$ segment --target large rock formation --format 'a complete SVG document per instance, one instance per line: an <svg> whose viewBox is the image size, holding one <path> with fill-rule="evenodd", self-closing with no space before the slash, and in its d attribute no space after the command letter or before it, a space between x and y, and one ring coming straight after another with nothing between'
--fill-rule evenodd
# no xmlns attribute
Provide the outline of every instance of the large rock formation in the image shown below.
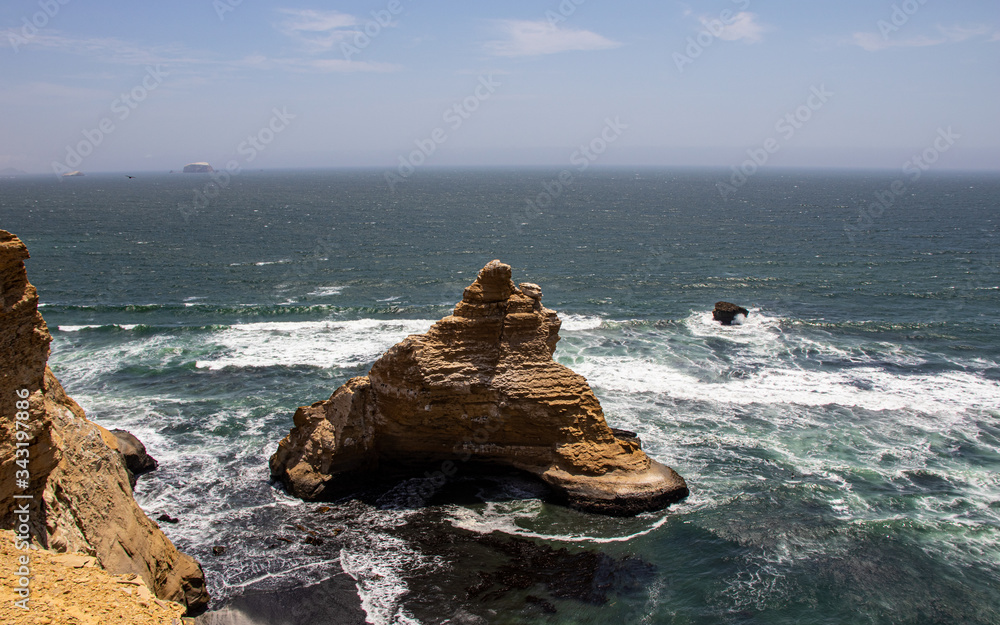
<svg viewBox="0 0 1000 625"><path fill-rule="evenodd" d="M197 162L185 165L182 171L184 173L212 173L215 171L209 163L205 162Z"/></svg>
<svg viewBox="0 0 1000 625"><path fill-rule="evenodd" d="M79 551L94 555L111 574L133 573L139 575L159 598L180 603L193 613L201 610L208 602L203 573L197 561L179 552L154 522L150 521L134 500L128 472L115 435L88 420L80 406L67 395L47 365L51 336L37 308L38 298L35 288L28 282L23 261L29 256L25 245L10 232L0 231L0 445L0 527L20 530L26 515L31 536L43 546L60 551ZM15 513L26 501L30 510L27 515Z"/></svg>
<svg viewBox="0 0 1000 625"><path fill-rule="evenodd" d="M292 430L269 461L273 478L280 480L290 493L307 500L338 497L380 470L440 468L442 474L453 474L466 465L510 467L538 476L563 501L580 509L611 514L631 514L663 507L688 495L685 481L671 469L647 457L634 434L609 429L599 403L584 378L552 360L560 325L557 313L542 306L540 287L532 284L513 285L510 267L495 260L482 269L451 315L437 322L426 334L410 336L393 347L374 364L368 376L352 378L327 400L297 409Z"/></svg>

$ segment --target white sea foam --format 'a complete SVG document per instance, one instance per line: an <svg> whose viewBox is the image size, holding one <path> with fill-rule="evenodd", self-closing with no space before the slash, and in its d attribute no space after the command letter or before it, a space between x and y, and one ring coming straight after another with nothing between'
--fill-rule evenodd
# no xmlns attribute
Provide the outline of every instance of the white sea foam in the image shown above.
<svg viewBox="0 0 1000 625"><path fill-rule="evenodd" d="M89 324L85 325L61 325L57 326L57 330L61 332L78 332L83 330L100 328L105 326L94 324ZM130 331L137 327L138 324L109 324L109 327L115 327L122 330Z"/></svg>
<svg viewBox="0 0 1000 625"><path fill-rule="evenodd" d="M587 330L591 330L599 328L603 322L603 318L596 316L591 316L571 314L560 314L561 325L560 332L575 332Z"/></svg>
<svg viewBox="0 0 1000 625"><path fill-rule="evenodd" d="M341 568L354 579L368 622L374 625L420 625L419 621L406 611L400 600L409 592L403 576L424 568L438 566L437 558L430 558L417 551L401 538L390 535L385 531L406 524L407 518L415 512L411 510L382 510L372 509L363 513L362 525L370 530L343 548L340 553Z"/></svg>
<svg viewBox="0 0 1000 625"><path fill-rule="evenodd" d="M350 321L307 322L270 322L236 325L213 335L212 341L224 348L224 353L216 357L197 361L197 368L220 369L227 367L255 367L303 365L321 367L351 367L373 361L390 347L410 334L426 332L433 322L429 320L381 320L366 319Z"/></svg>
<svg viewBox="0 0 1000 625"><path fill-rule="evenodd" d="M340 294L344 290L345 286L331 285L330 286L320 287L308 293L307 296L312 297L326 297Z"/></svg>
<svg viewBox="0 0 1000 625"><path fill-rule="evenodd" d="M737 378L720 377L709 380L671 364L630 357L601 357L597 356L575 366L576 371L587 378L598 389L635 393L657 393L667 395L674 399L742 405L761 404L797 404L807 406L835 405L864 408L872 411L910 409L931 413L942 413L968 409L986 409L1000 405L1000 383L970 372L954 372L930 375L893 373L874 366L860 367L830 371L808 370L778 365L766 366Z"/></svg>
<svg viewBox="0 0 1000 625"><path fill-rule="evenodd" d="M369 623L373 625L421 625L418 621L403 608L400 600L409 592L402 575L413 571L416 554L410 550L405 542L397 538L383 535L376 539L377 548L373 550L350 548L342 548L340 555L340 563L344 571L353 578Z"/></svg>
<svg viewBox="0 0 1000 625"><path fill-rule="evenodd" d="M780 325L783 319L762 314L759 309L750 309L750 316L736 315L743 320L733 325L725 326L714 320L711 312L701 312L693 314L683 320L682 325L691 335L701 338L720 338L734 343L747 344L765 344L772 343L781 338Z"/></svg>
<svg viewBox="0 0 1000 625"><path fill-rule="evenodd" d="M260 261L242 262L230 263L230 267L243 266L265 266L279 264L284 264L291 263L292 259L286 259L288 258L271 261Z"/></svg>
<svg viewBox="0 0 1000 625"><path fill-rule="evenodd" d="M754 309L742 325L723 326L712 319L711 313L695 313L681 322L682 332L656 330L644 337L627 340L617 354L606 353L586 347L604 338L587 339L588 332L582 329L576 345L560 344L561 357L572 361L572 369L585 376L596 389L624 393L654 393L674 399L746 406L753 404L795 404L807 406L837 405L877 410L912 409L932 414L967 409L983 410L1000 405L1000 383L980 375L977 371L992 365L986 362L962 363L966 370L929 374L892 370L926 364L926 356L895 344L875 343L852 345L824 339L822 332L809 336L784 329L780 318L767 316ZM817 367L818 361L837 362L847 366ZM573 356L574 348L586 357Z"/></svg>
<svg viewBox="0 0 1000 625"><path fill-rule="evenodd" d="M448 507L445 519L455 527L481 534L499 532L527 538L536 538L561 542L599 544L625 542L650 533L662 526L668 521L670 515L651 517L642 528L630 533L606 536L583 533L566 533L538 532L524 527L518 522L534 520L540 513L542 509L542 501L535 499L507 502L488 502L481 508L471 508L454 505Z"/></svg>

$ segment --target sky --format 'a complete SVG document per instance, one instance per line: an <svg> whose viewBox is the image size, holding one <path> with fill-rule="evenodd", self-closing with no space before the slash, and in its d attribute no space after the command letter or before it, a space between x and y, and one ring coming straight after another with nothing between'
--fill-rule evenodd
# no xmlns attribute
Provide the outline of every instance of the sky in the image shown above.
<svg viewBox="0 0 1000 625"><path fill-rule="evenodd" d="M998 0L717 0L702 2L603 0L468 1L398 0L345 1L175 0L163 3L98 0L5 0L0 9L0 170L11 167L32 173L170 171L196 160L248 169L352 167L389 168L471 166L570 166L574 159L604 166L737 167L751 158L768 167L902 168L916 157L939 169L1000 169L1000 7Z"/></svg>

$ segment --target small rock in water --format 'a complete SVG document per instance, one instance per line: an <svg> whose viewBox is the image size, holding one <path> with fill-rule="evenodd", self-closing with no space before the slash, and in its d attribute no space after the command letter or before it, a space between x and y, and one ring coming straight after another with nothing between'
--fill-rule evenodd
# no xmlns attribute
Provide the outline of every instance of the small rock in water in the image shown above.
<svg viewBox="0 0 1000 625"><path fill-rule="evenodd" d="M172 517L165 513L157 517L157 521L170 523L175 524L179 522L179 518Z"/></svg>
<svg viewBox="0 0 1000 625"><path fill-rule="evenodd" d="M224 554L226 550L226 546L213 546L212 551L213 555L215 556L219 556Z"/></svg>
<svg viewBox="0 0 1000 625"><path fill-rule="evenodd" d="M735 322L739 325L749 315L749 311L745 308L729 302L720 301L715 304L713 312L713 319L720 322L723 325L731 325ZM742 314L742 319L737 318Z"/></svg>
<svg viewBox="0 0 1000 625"><path fill-rule="evenodd" d="M148 454L146 449L141 441L128 431L117 429L111 431L117 441L118 451L124 460L128 471L131 487L135 488L137 481L137 476L156 470L158 466L158 462Z"/></svg>

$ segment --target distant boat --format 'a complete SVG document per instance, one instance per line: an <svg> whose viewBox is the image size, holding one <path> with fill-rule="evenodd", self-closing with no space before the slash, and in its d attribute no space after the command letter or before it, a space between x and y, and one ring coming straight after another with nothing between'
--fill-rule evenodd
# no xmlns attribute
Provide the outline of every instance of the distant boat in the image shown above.
<svg viewBox="0 0 1000 625"><path fill-rule="evenodd" d="M197 162L185 165L183 169L183 173L211 173L215 171L209 163L205 162Z"/></svg>

